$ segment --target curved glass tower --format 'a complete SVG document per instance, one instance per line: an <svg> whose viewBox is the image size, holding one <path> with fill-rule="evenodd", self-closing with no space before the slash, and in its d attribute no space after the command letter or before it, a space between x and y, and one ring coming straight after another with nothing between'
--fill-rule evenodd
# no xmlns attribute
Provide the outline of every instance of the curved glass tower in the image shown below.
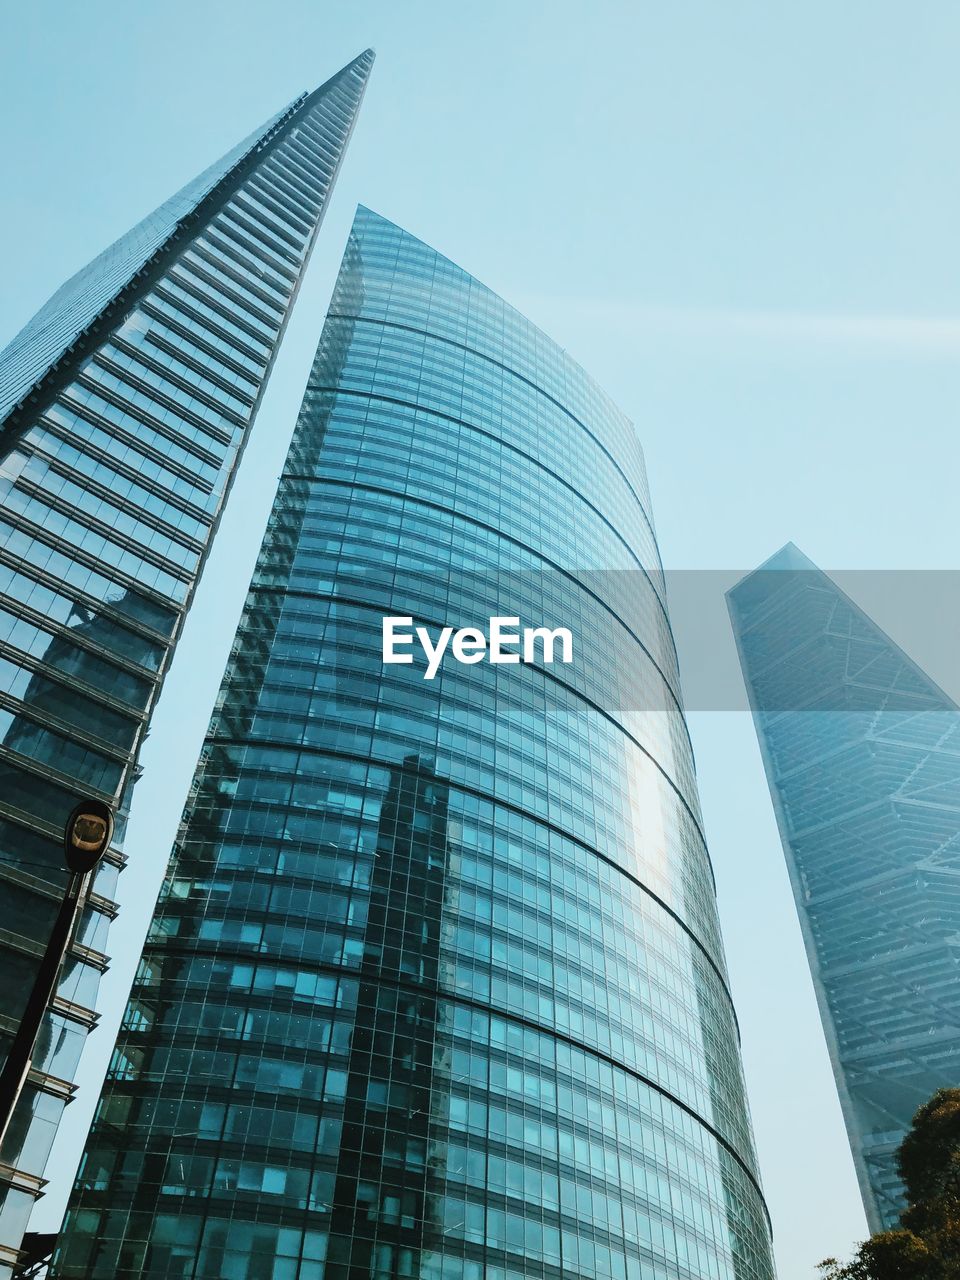
<svg viewBox="0 0 960 1280"><path fill-rule="evenodd" d="M772 1280L768 1224L756 1173L737 1042L639 442L630 423L558 346L468 274L389 222L361 208L353 228L251 589L54 1264L57 1277L515 1280L520 1277ZM383 617L409 617L436 641L439 627L487 626L493 615L573 633L572 662L444 661L430 680L423 663L383 664Z"/></svg>

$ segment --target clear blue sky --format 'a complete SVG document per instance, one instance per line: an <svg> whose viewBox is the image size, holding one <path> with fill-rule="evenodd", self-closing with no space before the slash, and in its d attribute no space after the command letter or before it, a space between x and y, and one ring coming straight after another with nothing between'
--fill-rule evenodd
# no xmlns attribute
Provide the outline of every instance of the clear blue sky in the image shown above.
<svg viewBox="0 0 960 1280"><path fill-rule="evenodd" d="M636 422L647 456L662 551L668 567L748 570L790 538L825 568L955 568L960 374L960 198L956 138L960 107L960 8L946 0L909 6L892 0L568 3L561 0L290 2L39 3L5 5L0 20L0 125L5 183L0 341L6 341L66 276L299 91L314 86L369 44L379 53L358 129L232 500L148 743L131 831L103 1023L88 1047L84 1087L55 1148L55 1176L35 1226L56 1226L211 707L354 207L361 200L439 248L517 305L576 355ZM846 1252L865 1227L751 723L743 713L693 713L692 724L781 1280L810 1280L819 1257Z"/></svg>

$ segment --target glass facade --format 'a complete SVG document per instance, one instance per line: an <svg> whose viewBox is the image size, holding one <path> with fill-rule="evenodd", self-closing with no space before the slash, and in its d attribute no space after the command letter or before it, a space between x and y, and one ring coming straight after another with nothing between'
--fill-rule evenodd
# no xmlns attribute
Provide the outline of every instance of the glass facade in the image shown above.
<svg viewBox="0 0 960 1280"><path fill-rule="evenodd" d="M868 1221L873 1231L896 1227L904 1204L894 1157L917 1109L940 1087L955 1086L960 1076L958 949L960 922L960 715L957 707L831 580L790 544L735 587L728 597L733 623Z"/></svg>
<svg viewBox="0 0 960 1280"><path fill-rule="evenodd" d="M0 1153L0 1276L10 1273L33 1201L42 1188L45 1163L94 1012L122 855L123 822L141 739L266 381L356 114L373 55L368 52L268 122L65 284L0 356L0 969L0 1055L7 1053L66 883L62 846L65 819L80 797L95 796L120 808L116 841L100 867L43 1032L28 1086Z"/></svg>
<svg viewBox="0 0 960 1280"><path fill-rule="evenodd" d="M563 351L481 284L415 238L362 207L356 217L258 563L52 1269L57 1277L169 1277L241 1280L517 1280L523 1276L569 1280L772 1280L768 1222L756 1174L738 1047L639 444L632 426ZM483 623L497 613L552 627L577 622L572 664L447 664L428 682L422 664L382 664L382 617L407 615L426 627ZM665 691L656 714L634 703L643 683ZM584 620L602 618L604 645L592 647Z"/></svg>

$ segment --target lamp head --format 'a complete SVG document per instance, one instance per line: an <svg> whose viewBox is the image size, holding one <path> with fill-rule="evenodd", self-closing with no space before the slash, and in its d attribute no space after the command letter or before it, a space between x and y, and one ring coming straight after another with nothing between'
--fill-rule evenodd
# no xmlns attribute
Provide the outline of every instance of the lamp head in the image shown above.
<svg viewBox="0 0 960 1280"><path fill-rule="evenodd" d="M109 845L112 838L114 827L113 813L109 806L98 800L90 799L82 802L73 810L66 824L64 842L66 865L72 872L83 873L91 871L99 862Z"/></svg>

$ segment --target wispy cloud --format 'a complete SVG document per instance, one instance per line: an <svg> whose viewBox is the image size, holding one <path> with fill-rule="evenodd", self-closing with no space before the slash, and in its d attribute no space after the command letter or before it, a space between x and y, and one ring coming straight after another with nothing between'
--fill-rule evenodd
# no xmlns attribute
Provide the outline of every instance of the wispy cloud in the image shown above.
<svg viewBox="0 0 960 1280"><path fill-rule="evenodd" d="M633 312L639 324L683 333L696 332L709 336L725 336L796 342L960 351L960 316L939 317L891 313L844 313L738 309L624 308L626 313Z"/></svg>
<svg viewBox="0 0 960 1280"><path fill-rule="evenodd" d="M542 297L527 299L528 310L548 326L552 314L568 331L573 324L615 329L626 336L639 334L712 341L757 342L808 346L812 345L881 350L891 353L939 355L960 353L960 315L939 316L889 312L823 312L770 309L653 306L633 305L619 301Z"/></svg>

